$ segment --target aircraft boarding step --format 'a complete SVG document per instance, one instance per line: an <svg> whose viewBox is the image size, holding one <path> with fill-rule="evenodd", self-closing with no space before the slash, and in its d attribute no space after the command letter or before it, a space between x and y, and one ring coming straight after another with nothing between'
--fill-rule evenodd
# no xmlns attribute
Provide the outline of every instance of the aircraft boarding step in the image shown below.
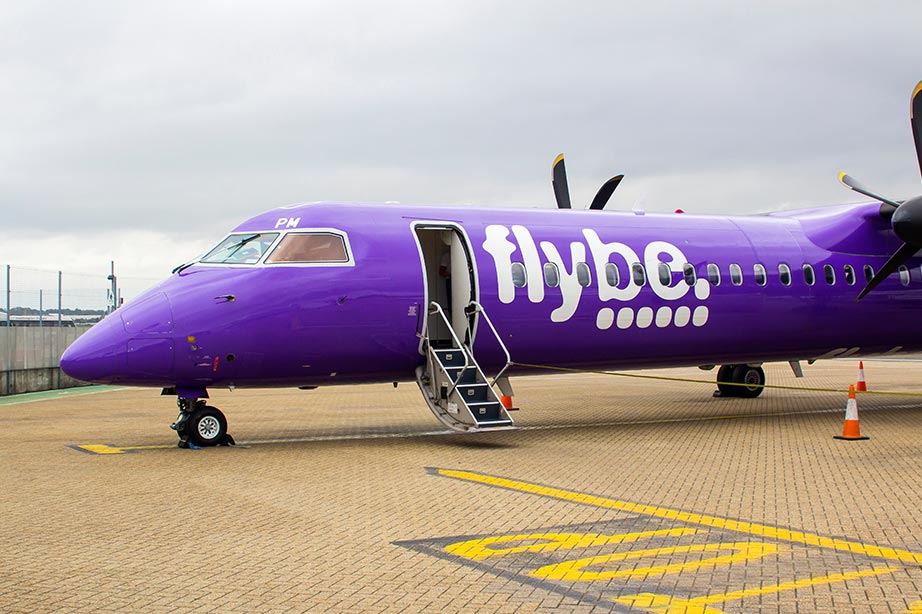
<svg viewBox="0 0 922 614"><path fill-rule="evenodd" d="M431 410L442 423L455 430L470 432L474 431L503 430L515 428L512 420L469 349L452 333L454 340L453 347L434 348L427 342L427 365L417 368L417 382ZM430 316L441 315L444 319L444 312L435 303L430 310Z"/></svg>

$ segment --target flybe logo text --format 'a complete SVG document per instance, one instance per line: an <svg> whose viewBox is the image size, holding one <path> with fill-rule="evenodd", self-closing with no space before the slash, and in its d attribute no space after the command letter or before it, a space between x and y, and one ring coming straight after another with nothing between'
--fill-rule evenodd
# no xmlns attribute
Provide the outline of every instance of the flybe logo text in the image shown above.
<svg viewBox="0 0 922 614"><path fill-rule="evenodd" d="M653 241L644 246L642 259L632 247L623 243L602 241L594 229L582 229L584 241L571 241L567 260L556 245L548 241L536 242L526 227L514 224L511 228L501 225L488 225L483 246L495 262L499 301L510 304L514 299L516 287L513 276L513 262L521 262L524 267L528 299L535 304L543 302L547 291L559 289L561 304L549 314L552 322L567 322L576 312L584 290L579 278L579 263L588 265L601 302L631 303L640 293L642 288L630 279L632 266L638 263L643 264L647 278L646 283L659 298L677 306L642 307L636 310L625 304L616 310L605 306L598 312L596 320L599 329L608 329L615 323L622 329L633 327L646 328L654 324L661 328L672 325L683 327L690 323L694 326L703 326L708 320L708 308L700 303L709 297L710 285L705 279L697 279L692 287L683 280L683 268L688 259L676 245L663 241ZM549 289L545 287L542 254L546 262L555 266L559 280L557 288ZM605 268L615 262L624 278L618 283L612 284ZM693 305L682 304L689 293L694 295ZM661 265L669 268L669 276L660 276Z"/></svg>

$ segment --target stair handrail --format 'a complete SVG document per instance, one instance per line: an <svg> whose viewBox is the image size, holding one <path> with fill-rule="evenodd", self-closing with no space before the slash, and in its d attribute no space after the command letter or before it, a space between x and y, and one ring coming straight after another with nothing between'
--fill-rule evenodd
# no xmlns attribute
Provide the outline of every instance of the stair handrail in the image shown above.
<svg viewBox="0 0 922 614"><path fill-rule="evenodd" d="M506 357L506 363L493 379L490 385L492 388L513 363L511 356L506 346L503 342L495 326L483 307L478 301L472 300L468 306L469 310L472 306L475 311L481 314L491 330L499 345Z"/></svg>
<svg viewBox="0 0 922 614"><path fill-rule="evenodd" d="M450 398L465 374L472 366L469 359L469 353L457 336L441 306L438 302L434 301L430 303L429 314L438 313L441 317L453 339L457 344L458 348L462 353L464 357L464 366L456 379L447 393L447 397ZM431 355L434 351L431 345L431 340L429 337L429 331L427 326L426 336L430 354ZM440 364L444 369L444 366Z"/></svg>

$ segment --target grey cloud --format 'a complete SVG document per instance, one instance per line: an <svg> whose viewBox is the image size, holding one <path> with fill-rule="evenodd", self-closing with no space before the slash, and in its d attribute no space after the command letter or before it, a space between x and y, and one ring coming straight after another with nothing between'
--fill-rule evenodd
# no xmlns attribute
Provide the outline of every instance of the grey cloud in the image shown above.
<svg viewBox="0 0 922 614"><path fill-rule="evenodd" d="M616 198L625 207L642 185L651 208L670 209L675 201L702 211L750 212L815 198L818 203L854 200L835 184L835 171L845 168L882 190L900 197L921 190L908 127L908 94L920 75L914 52L922 6L906 0L884 8L863 3L570 3L531 2L493 3L169 3L21 4L0 8L0 78L16 85L0 101L0 198L7 227L37 228L52 219L69 229L144 227L171 234L215 233L263 209L303 199L375 200L552 206L548 169L555 154L566 151L575 202L588 202L597 186L616 171L629 176Z"/></svg>

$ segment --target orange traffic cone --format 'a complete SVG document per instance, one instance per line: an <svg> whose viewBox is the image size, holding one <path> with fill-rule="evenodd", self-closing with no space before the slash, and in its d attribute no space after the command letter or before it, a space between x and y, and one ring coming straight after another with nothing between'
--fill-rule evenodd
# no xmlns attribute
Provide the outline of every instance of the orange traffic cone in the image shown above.
<svg viewBox="0 0 922 614"><path fill-rule="evenodd" d="M854 385L849 385L849 391L844 426L842 436L835 436L834 439L851 440L866 440L870 437L862 437L860 433L856 394Z"/></svg>
<svg viewBox="0 0 922 614"><path fill-rule="evenodd" d="M866 392L867 388L863 364L863 361L859 361L859 373L857 383L854 389L858 392Z"/></svg>
<svg viewBox="0 0 922 614"><path fill-rule="evenodd" d="M512 396L503 396L499 397L503 406L507 410L513 410L513 405Z"/></svg>

